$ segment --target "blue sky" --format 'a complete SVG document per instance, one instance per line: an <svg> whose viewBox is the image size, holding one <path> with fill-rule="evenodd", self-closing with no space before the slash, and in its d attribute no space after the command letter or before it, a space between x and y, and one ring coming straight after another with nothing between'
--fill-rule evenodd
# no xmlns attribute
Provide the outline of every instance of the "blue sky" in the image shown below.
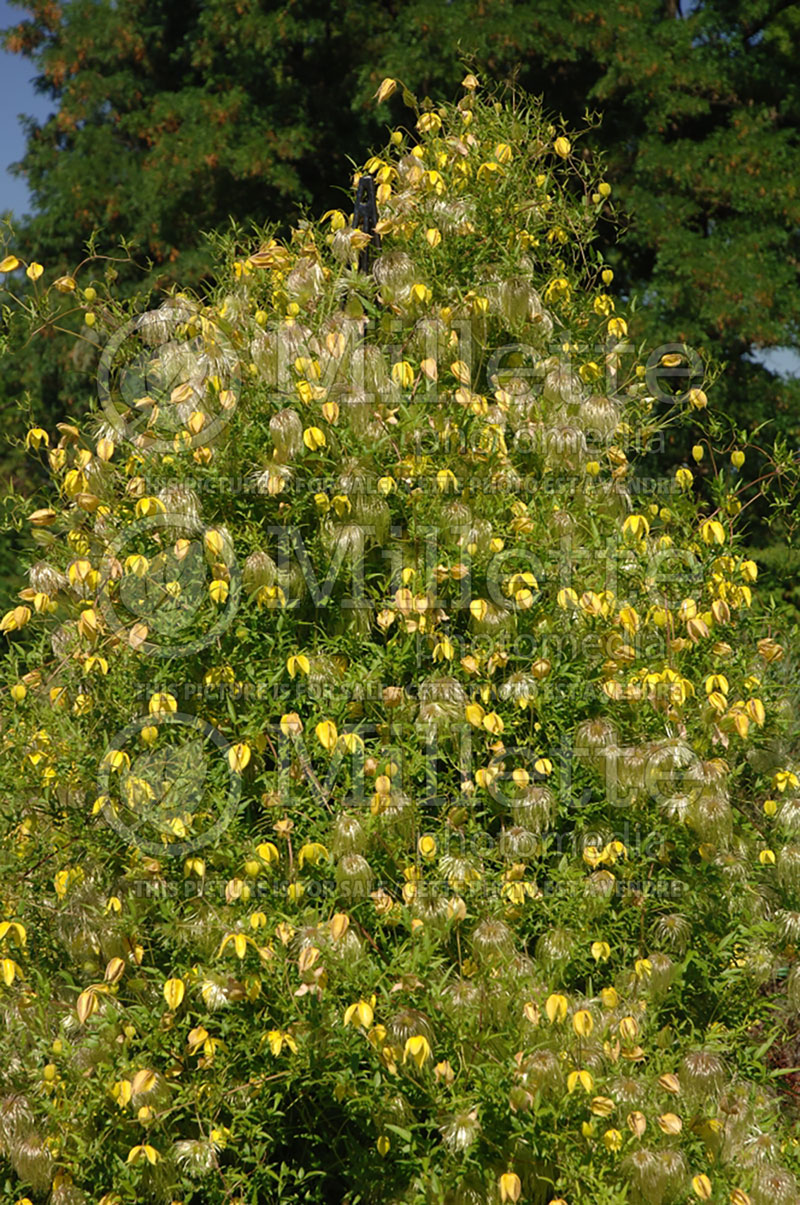
<svg viewBox="0 0 800 1205"><path fill-rule="evenodd" d="M0 213L9 209L19 216L30 210L29 194L24 180L12 176L7 169L9 164L22 158L25 147L25 137L17 115L26 114L41 120L50 112L48 100L36 93L33 86L34 68L30 61L15 54L0 52ZM0 29L5 29L25 18L24 11L0 0Z"/></svg>
<svg viewBox="0 0 800 1205"><path fill-rule="evenodd" d="M22 157L25 147L25 138L19 118L20 113L42 120L50 111L49 102L35 91L33 83L34 69L30 61L18 55L0 51L0 214L10 209L18 216L30 211L30 197L24 179L12 176L7 167ZM774 349L756 356L775 372L800 377L800 355L788 349ZM0 0L0 30L19 22L27 14L4 0ZM684 0L683 9L685 14L695 6L692 2Z"/></svg>

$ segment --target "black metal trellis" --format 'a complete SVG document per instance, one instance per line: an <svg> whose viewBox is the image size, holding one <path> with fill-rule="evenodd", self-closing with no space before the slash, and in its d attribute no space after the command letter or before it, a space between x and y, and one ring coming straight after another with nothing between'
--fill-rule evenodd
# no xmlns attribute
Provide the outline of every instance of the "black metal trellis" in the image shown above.
<svg viewBox="0 0 800 1205"><path fill-rule="evenodd" d="M370 236L370 243L359 252L358 261L358 271L365 273L371 272L372 251L380 251L381 239L375 228L378 220L377 202L374 177L366 173L359 179L356 195L353 218L353 227L362 231Z"/></svg>

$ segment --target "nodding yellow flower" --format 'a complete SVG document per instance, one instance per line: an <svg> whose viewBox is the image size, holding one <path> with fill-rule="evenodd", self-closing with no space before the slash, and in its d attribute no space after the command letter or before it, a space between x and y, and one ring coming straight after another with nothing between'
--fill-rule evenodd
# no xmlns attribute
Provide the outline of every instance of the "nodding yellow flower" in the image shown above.
<svg viewBox="0 0 800 1205"><path fill-rule="evenodd" d="M127 557L124 563L124 571L142 579L147 574L149 567L149 562L148 558L141 554L132 554ZM70 568L70 573L74 569L77 573L77 567L81 562L75 562Z"/></svg>
<svg viewBox="0 0 800 1205"><path fill-rule="evenodd" d="M564 159L568 157L571 151L571 143L565 136L561 136L556 138L553 144L553 149L558 156Z"/></svg>
<svg viewBox="0 0 800 1205"><path fill-rule="evenodd" d="M184 997L185 993L185 985L182 979L176 978L170 978L165 983L163 989L163 993L165 1001L170 1009L174 1011L178 1008Z"/></svg>
<svg viewBox="0 0 800 1205"><path fill-rule="evenodd" d="M330 921L330 927L331 935L334 941L339 941L347 931L350 923L349 916L345 913L336 913Z"/></svg>
<svg viewBox="0 0 800 1205"><path fill-rule="evenodd" d="M255 851L259 858L268 865L273 865L278 863L280 859L279 851L275 845L271 842L265 842L258 845Z"/></svg>
<svg viewBox="0 0 800 1205"><path fill-rule="evenodd" d="M409 1056L420 1070L431 1056L431 1048L427 1039L422 1035L413 1035L406 1040L404 1050L403 1063L405 1064Z"/></svg>
<svg viewBox="0 0 800 1205"><path fill-rule="evenodd" d="M311 842L303 845L300 850L298 856L298 865L301 870L306 862L315 866L328 859L329 856L327 848L322 844L318 842Z"/></svg>
<svg viewBox="0 0 800 1205"><path fill-rule="evenodd" d="M745 459L745 453L740 450L734 450L731 455L731 463L734 468L739 469L744 465Z"/></svg>
<svg viewBox="0 0 800 1205"><path fill-rule="evenodd" d="M620 339L627 335L628 329L625 319L618 317L614 317L608 320L607 326L608 334L613 338Z"/></svg>
<svg viewBox="0 0 800 1205"><path fill-rule="evenodd" d="M504 727L504 723L501 717L495 712L490 712L483 717L482 724L483 728L492 735L497 736L503 735Z"/></svg>
<svg viewBox="0 0 800 1205"><path fill-rule="evenodd" d="M725 531L720 521L708 519L703 522L700 527L700 535L705 544L709 545L713 543L720 544L724 544L725 540Z"/></svg>
<svg viewBox="0 0 800 1205"><path fill-rule="evenodd" d="M480 165L477 174L478 181L485 180L490 181L499 173L503 171L499 163L492 161L486 161Z"/></svg>
<svg viewBox="0 0 800 1205"><path fill-rule="evenodd" d="M629 1043L633 1042L638 1035L639 1031L638 1023L634 1017L630 1016L626 1016L619 1022L619 1033L621 1038L625 1041Z"/></svg>
<svg viewBox="0 0 800 1205"><path fill-rule="evenodd" d="M640 622L638 614L633 607L628 606L622 608L619 613L619 622L623 629L630 634L634 634L639 630Z"/></svg>
<svg viewBox="0 0 800 1205"><path fill-rule="evenodd" d="M154 1165L162 1158L157 1149L148 1144L140 1144L131 1148L128 1154L126 1162L130 1164L139 1162L144 1158L149 1165Z"/></svg>
<svg viewBox="0 0 800 1205"><path fill-rule="evenodd" d="M266 1036L271 1052L274 1056L280 1055L284 1047L285 1047L293 1053L297 1053L297 1043L293 1036L287 1031L275 1030L269 1030Z"/></svg>
<svg viewBox="0 0 800 1205"><path fill-rule="evenodd" d="M705 393L702 389L694 387L689 390L688 395L688 401L691 408L697 410L704 409L707 405L707 397Z"/></svg>
<svg viewBox="0 0 800 1205"><path fill-rule="evenodd" d="M32 613L29 607L23 606L18 606L5 614L0 621L0 632L10 632L19 630L29 622Z"/></svg>
<svg viewBox="0 0 800 1205"><path fill-rule="evenodd" d="M159 498L145 496L137 501L135 509L136 517L148 517L156 515L160 513L165 513L166 508L163 502Z"/></svg>
<svg viewBox="0 0 800 1205"><path fill-rule="evenodd" d="M102 765L107 767L113 772L118 772L124 769L130 769L130 756L124 751L115 749L107 752L102 760Z"/></svg>
<svg viewBox="0 0 800 1205"><path fill-rule="evenodd" d="M364 1001L363 999L351 1005L345 1010L343 1023L345 1026L356 1023L361 1027L368 1030L372 1024L374 1017L375 996L372 996L370 1002Z"/></svg>
<svg viewBox="0 0 800 1205"><path fill-rule="evenodd" d="M691 1182L693 1191L698 1198L702 1200L710 1200L712 1193L712 1185L708 1176L704 1174L694 1175Z"/></svg>
<svg viewBox="0 0 800 1205"><path fill-rule="evenodd" d="M338 739L338 731L334 722L330 720L324 720L317 724L315 730L317 738L322 746L329 752L336 746Z"/></svg>
<svg viewBox="0 0 800 1205"><path fill-rule="evenodd" d="M14 921L5 921L0 924L0 941L9 935L19 946L25 946L27 939L27 932L24 926L20 922Z"/></svg>
<svg viewBox="0 0 800 1205"><path fill-rule="evenodd" d="M782 659L784 655L784 648L770 636L757 641L757 648L760 656L769 663Z"/></svg>
<svg viewBox="0 0 800 1205"><path fill-rule="evenodd" d="M431 835L422 835L418 841L418 850L421 856L427 860L433 859L437 851L437 844L435 838Z"/></svg>
<svg viewBox="0 0 800 1205"><path fill-rule="evenodd" d="M303 442L309 450L314 451L325 447L327 442L324 432L318 427L313 426L303 430Z"/></svg>
<svg viewBox="0 0 800 1205"><path fill-rule="evenodd" d="M594 1027L593 1019L589 1011L584 1009L575 1013L572 1019L573 1030L578 1037L589 1037L593 1031Z"/></svg>
<svg viewBox="0 0 800 1205"><path fill-rule="evenodd" d="M403 389L410 389L414 382L414 371L412 366L406 361L401 360L393 365L391 372L392 381Z"/></svg>
<svg viewBox="0 0 800 1205"><path fill-rule="evenodd" d="M428 112L421 115L417 122L416 127L420 133L436 132L441 129L442 125L441 119L437 113L432 112Z"/></svg>
<svg viewBox="0 0 800 1205"><path fill-rule="evenodd" d="M606 1131L603 1135L602 1141L606 1148L610 1152L615 1153L620 1150L622 1143L622 1133L618 1130L613 1128Z"/></svg>
<svg viewBox="0 0 800 1205"><path fill-rule="evenodd" d="M544 299L547 304L559 301L568 297L570 292L571 287L568 280L563 277L556 277L547 284L544 294Z"/></svg>
<svg viewBox="0 0 800 1205"><path fill-rule="evenodd" d="M693 475L690 469L686 468L680 468L676 470L675 479L681 489L688 490L692 487L694 479Z"/></svg>
<svg viewBox="0 0 800 1205"><path fill-rule="evenodd" d="M74 497L87 491L88 483L85 474L81 471L77 469L71 469L66 473L63 484L64 492L70 497ZM56 449L50 454L52 459L55 459L57 452L63 452L63 449Z"/></svg>
<svg viewBox="0 0 800 1205"><path fill-rule="evenodd" d="M591 956L598 962L607 961L610 956L611 951L610 946L606 941L594 941L591 946Z"/></svg>
<svg viewBox="0 0 800 1205"><path fill-rule="evenodd" d="M242 933L229 933L223 938L218 951L218 956L222 954L228 945L228 944L233 943L234 951L240 961L243 960L247 949L248 942L253 943Z"/></svg>
<svg viewBox="0 0 800 1205"><path fill-rule="evenodd" d="M435 663L443 660L452 661L454 657L455 650L451 641L446 636L442 640L435 645L432 654L432 658Z"/></svg>
<svg viewBox="0 0 800 1205"><path fill-rule="evenodd" d="M640 514L631 514L623 521L622 530L624 536L636 539L643 539L649 535L650 527L649 522L645 516Z"/></svg>
<svg viewBox="0 0 800 1205"><path fill-rule="evenodd" d="M389 99L394 94L397 89L397 81L389 77L383 79L379 87L374 96L378 103L382 103Z"/></svg>
<svg viewBox="0 0 800 1205"><path fill-rule="evenodd" d="M176 713L178 708L177 701L173 695L167 692L157 692L151 696L148 705L149 714L154 716L166 714Z"/></svg>
<svg viewBox="0 0 800 1205"><path fill-rule="evenodd" d="M0 263L0 273L9 273L17 269L20 265L20 260L14 255L7 255Z"/></svg>
<svg viewBox="0 0 800 1205"><path fill-rule="evenodd" d="M515 1172L506 1172L500 1176L498 1183L501 1203L510 1202L515 1203L520 1199L522 1186L520 1178Z"/></svg>
<svg viewBox="0 0 800 1205"><path fill-rule="evenodd" d="M28 516L28 521L35 527L46 527L51 525L57 518L56 512L50 508L42 508L37 510Z"/></svg>
<svg viewBox="0 0 800 1205"><path fill-rule="evenodd" d="M567 1087L570 1094L580 1085L589 1094L593 1089L593 1079L590 1073L586 1069L572 1071L567 1078Z"/></svg>
<svg viewBox="0 0 800 1205"><path fill-rule="evenodd" d="M25 439L26 448L37 450L43 444L47 447L50 441L48 432L40 427L34 427L28 430Z"/></svg>
<svg viewBox="0 0 800 1205"><path fill-rule="evenodd" d="M413 284L410 291L410 295L413 302L421 306L430 303L432 296L432 290L421 282Z"/></svg>
<svg viewBox="0 0 800 1205"><path fill-rule="evenodd" d="M550 1022L563 1021L566 1017L568 1006L567 998L563 994L554 993L549 996L545 1003L545 1012Z"/></svg>
<svg viewBox="0 0 800 1205"><path fill-rule="evenodd" d="M290 712L284 714L281 718L280 723L280 727L284 736L294 736L298 735L302 732L303 726L302 721L296 712Z"/></svg>
<svg viewBox="0 0 800 1205"><path fill-rule="evenodd" d="M352 732L343 732L338 739L338 744L342 746L347 753L353 754L364 749L364 743L363 739L358 733Z"/></svg>
<svg viewBox="0 0 800 1205"><path fill-rule="evenodd" d="M310 671L310 666L309 659L303 654L290 655L286 663L290 678L294 679L298 672L307 675Z"/></svg>
<svg viewBox="0 0 800 1205"><path fill-rule="evenodd" d="M243 742L234 745L229 748L227 754L227 759L231 770L235 773L242 773L251 760L251 751L249 745Z"/></svg>
<svg viewBox="0 0 800 1205"><path fill-rule="evenodd" d="M722 674L711 674L705 678L705 690L708 697L715 692L720 692L724 695L727 695L729 690L729 683L727 677Z"/></svg>
<svg viewBox="0 0 800 1205"><path fill-rule="evenodd" d="M38 280L42 275L44 271L44 268L39 262L31 262L26 269L26 276L33 281Z"/></svg>

